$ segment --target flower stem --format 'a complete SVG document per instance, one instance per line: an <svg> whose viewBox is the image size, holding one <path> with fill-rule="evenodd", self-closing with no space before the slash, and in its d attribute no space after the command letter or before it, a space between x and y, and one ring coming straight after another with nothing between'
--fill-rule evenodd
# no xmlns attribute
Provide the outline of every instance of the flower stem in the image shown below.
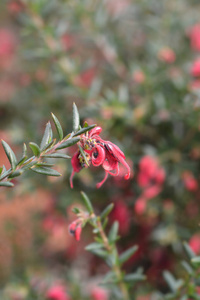
<svg viewBox="0 0 200 300"><path fill-rule="evenodd" d="M115 274L117 279L118 279L120 291L121 291L123 298L123 300L130 300L130 299L127 287L125 283L123 281L123 275L118 262L119 261L118 257L119 258L118 252L115 244L111 245L110 244L107 236L106 235L102 225L100 217L97 217L97 228L99 229L99 233L103 241L104 246L106 250L110 253L114 253L113 252L117 253L117 259L115 259L115 261L112 266L112 269Z"/></svg>

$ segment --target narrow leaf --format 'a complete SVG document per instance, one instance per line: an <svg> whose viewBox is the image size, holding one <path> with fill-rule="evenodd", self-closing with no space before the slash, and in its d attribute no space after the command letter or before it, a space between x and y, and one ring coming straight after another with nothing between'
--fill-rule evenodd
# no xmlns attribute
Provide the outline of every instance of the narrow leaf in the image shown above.
<svg viewBox="0 0 200 300"><path fill-rule="evenodd" d="M0 180L2 180L8 176L8 174L9 176L12 171L11 167L10 169L6 170L6 168L2 174L1 173Z"/></svg>
<svg viewBox="0 0 200 300"><path fill-rule="evenodd" d="M124 281L129 282L134 282L144 280L146 279L146 276L142 274L134 273L130 274L128 274L124 276Z"/></svg>
<svg viewBox="0 0 200 300"><path fill-rule="evenodd" d="M172 292L176 292L177 288L176 280L175 279L170 272L166 271L164 271L163 274L163 276L168 285Z"/></svg>
<svg viewBox="0 0 200 300"><path fill-rule="evenodd" d="M13 170L15 169L17 164L17 160L15 155L13 151L10 147L6 142L2 140L2 144L6 154L8 158L10 163Z"/></svg>
<svg viewBox="0 0 200 300"><path fill-rule="evenodd" d="M44 134L40 145L40 149L43 150L52 140L53 135L50 122L49 121L46 125Z"/></svg>
<svg viewBox="0 0 200 300"><path fill-rule="evenodd" d="M0 182L0 186L8 187L12 187L15 185L13 183L9 182Z"/></svg>
<svg viewBox="0 0 200 300"><path fill-rule="evenodd" d="M195 253L193 252L191 248L188 244L187 242L183 242L183 244L185 251L188 256L189 259L191 259L195 257Z"/></svg>
<svg viewBox="0 0 200 300"><path fill-rule="evenodd" d="M17 166L21 166L25 161L27 158L27 156L23 157L18 161Z"/></svg>
<svg viewBox="0 0 200 300"><path fill-rule="evenodd" d="M41 163L37 163L36 166L43 167L48 167L49 168L54 166L54 164L52 164L44 162L39 162Z"/></svg>
<svg viewBox="0 0 200 300"><path fill-rule="evenodd" d="M62 175L58 172L56 170L44 167L33 167L35 168L31 168L31 170L37 173L49 176L60 176Z"/></svg>
<svg viewBox="0 0 200 300"><path fill-rule="evenodd" d="M195 256L197 257L193 257L191 260L191 262L195 265L200 266L200 256Z"/></svg>
<svg viewBox="0 0 200 300"><path fill-rule="evenodd" d="M96 255L100 257L106 258L108 255L108 254L105 250L99 249L94 249L89 251Z"/></svg>
<svg viewBox="0 0 200 300"><path fill-rule="evenodd" d="M85 247L85 250L90 251L97 249L103 248L103 245L98 243L93 243L89 244L89 245Z"/></svg>
<svg viewBox="0 0 200 300"><path fill-rule="evenodd" d="M120 264L122 264L126 262L133 254L136 254L134 253L138 250L138 246L136 245L132 247L127 250L120 255L119 260Z"/></svg>
<svg viewBox="0 0 200 300"><path fill-rule="evenodd" d="M63 132L62 127L56 116L52 113L51 112L53 120L59 136L60 142L63 138Z"/></svg>
<svg viewBox="0 0 200 300"><path fill-rule="evenodd" d="M92 125L91 125L87 127L85 127L75 133L73 136L77 136L82 134L92 129L98 125L94 124Z"/></svg>
<svg viewBox="0 0 200 300"><path fill-rule="evenodd" d="M187 263L189 262L183 261L181 263L183 267L189 275L192 275L193 274L193 270L191 266L189 266L191 265Z"/></svg>
<svg viewBox="0 0 200 300"><path fill-rule="evenodd" d="M86 207L89 213L92 214L94 210L93 209L92 205L87 195L83 192L81 192L82 197Z"/></svg>
<svg viewBox="0 0 200 300"><path fill-rule="evenodd" d="M71 146L77 143L80 139L79 137L74 137L76 138L72 138L67 140L57 147L56 150L63 149Z"/></svg>
<svg viewBox="0 0 200 300"><path fill-rule="evenodd" d="M114 204L112 203L108 205L103 211L100 216L101 217L101 221L102 220L108 216L112 210L114 206Z"/></svg>
<svg viewBox="0 0 200 300"><path fill-rule="evenodd" d="M71 157L65 154L61 153L53 153L51 154L47 154L43 155L43 157L50 158L60 158L67 159L71 158Z"/></svg>
<svg viewBox="0 0 200 300"><path fill-rule="evenodd" d="M79 208L75 207L73 209L72 207L72 212L76 214L80 213L80 212Z"/></svg>
<svg viewBox="0 0 200 300"><path fill-rule="evenodd" d="M87 166L89 167L89 164L86 156L84 151L80 145L78 145L80 152Z"/></svg>
<svg viewBox="0 0 200 300"><path fill-rule="evenodd" d="M109 240L111 243L116 241L118 237L117 235L119 226L119 223L116 221L115 221L112 226L111 228L108 236Z"/></svg>
<svg viewBox="0 0 200 300"><path fill-rule="evenodd" d="M7 177L12 178L17 177L21 175L23 172L23 170L17 170L13 172Z"/></svg>
<svg viewBox="0 0 200 300"><path fill-rule="evenodd" d="M30 142L29 145L31 149L32 150L34 155L37 157L40 155L40 149L38 145L36 143Z"/></svg>
<svg viewBox="0 0 200 300"><path fill-rule="evenodd" d="M27 155L27 147L25 143L23 145L23 152L22 157L28 156Z"/></svg>
<svg viewBox="0 0 200 300"><path fill-rule="evenodd" d="M73 130L74 132L78 131L79 127L80 121L79 113L77 107L75 103L73 103Z"/></svg>

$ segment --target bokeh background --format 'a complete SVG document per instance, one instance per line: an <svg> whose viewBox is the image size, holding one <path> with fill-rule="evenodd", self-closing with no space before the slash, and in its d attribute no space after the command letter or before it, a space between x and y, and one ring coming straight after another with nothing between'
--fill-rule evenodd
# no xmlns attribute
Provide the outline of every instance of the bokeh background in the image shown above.
<svg viewBox="0 0 200 300"><path fill-rule="evenodd" d="M200 5L198 0L161 0L80 0L69 1L43 0L9 1L1 0L0 5L0 137L8 143L20 158L24 141L40 143L46 122L51 119L51 111L58 117L66 134L72 132L72 102L77 104L82 122L96 123L103 128L101 137L118 145L124 152L133 172L131 180L126 181L121 177L110 177L98 191L95 186L104 176L103 168L91 168L82 170L74 179L74 189L70 189L69 180L71 169L70 160L56 160L56 169L64 175L56 179L28 172L16 179L14 189L1 188L0 201L0 272L1 300L48 299L48 290L55 286L65 290L63 300L94 299L110 299L107 290L98 298L100 292L97 287L108 268L102 260L85 251L84 247L93 240L93 235L89 227L85 228L79 243L68 234L68 225L74 218L71 209L75 206L81 206L80 191L86 192L92 201L97 213L102 211L111 201L116 205L110 217L110 226L115 219L119 222L121 239L118 243L119 252L137 243L140 248L124 267L129 273L142 266L148 279L134 288L133 299L140 300L156 299L156 291L164 293L169 290L162 276L163 270L170 270L177 278L186 276L180 262L185 256L181 242L187 241L196 254L200 254L200 190L199 186L200 148L200 21L199 17ZM0 165L10 165L0 145ZM66 152L73 156L76 146Z"/></svg>

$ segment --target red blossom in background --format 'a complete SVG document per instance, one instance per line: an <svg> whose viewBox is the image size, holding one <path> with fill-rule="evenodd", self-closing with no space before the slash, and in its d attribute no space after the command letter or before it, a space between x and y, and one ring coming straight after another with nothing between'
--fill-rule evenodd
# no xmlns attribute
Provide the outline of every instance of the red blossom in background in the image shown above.
<svg viewBox="0 0 200 300"><path fill-rule="evenodd" d="M176 56L173 50L172 49L168 47L166 47L162 48L158 53L158 56L159 60L160 60L166 63L170 64L175 62L176 58Z"/></svg>
<svg viewBox="0 0 200 300"><path fill-rule="evenodd" d="M70 299L65 290L65 287L59 284L55 285L49 288L47 292L46 293L46 299L51 300L70 300Z"/></svg>
<svg viewBox="0 0 200 300"><path fill-rule="evenodd" d="M106 141L100 138L99 134L102 132L102 128L98 126L88 132L90 133L86 135L82 135L79 143L85 154L87 161L87 163L79 151L74 154L71 161L73 170L70 178L70 185L73 189L73 177L75 173L80 171L83 167L87 167L92 164L94 167L102 166L105 171L105 175L103 180L97 184L97 188L100 188L107 178L109 174L113 176L117 176L120 175L119 162L123 165L127 171L124 177L127 181L130 177L130 168L125 160L125 156L118 146L109 141Z"/></svg>
<svg viewBox="0 0 200 300"><path fill-rule="evenodd" d="M192 65L191 70L191 75L195 77L199 77L200 75L200 58L199 58L195 60Z"/></svg>
<svg viewBox="0 0 200 300"><path fill-rule="evenodd" d="M183 182L185 186L185 187L188 191L192 191L193 192L197 190L198 188L198 183L196 179L195 179L193 175L190 171L187 171L183 172L182 176Z"/></svg>
<svg viewBox="0 0 200 300"><path fill-rule="evenodd" d="M144 189L143 192L143 198L149 199L154 197L158 195L161 191L162 189L162 185L165 179L165 172L163 168L159 166L157 159L151 156L144 156L141 160L139 164L139 173L137 179L138 185Z"/></svg>
<svg viewBox="0 0 200 300"><path fill-rule="evenodd" d="M130 212L127 206L124 201L120 200L116 200L118 201L115 201L115 205L114 208L110 214L110 218L111 222L118 221L119 225L119 232L122 236L123 235L127 234L130 228L131 223L130 225L131 216Z"/></svg>
<svg viewBox="0 0 200 300"><path fill-rule="evenodd" d="M200 24L196 24L190 29L189 34L191 47L193 50L200 51Z"/></svg>
<svg viewBox="0 0 200 300"><path fill-rule="evenodd" d="M194 253L197 255L200 253L200 234L195 234L190 238L189 243L189 244Z"/></svg>
<svg viewBox="0 0 200 300"><path fill-rule="evenodd" d="M107 300L109 299L108 292L108 291L101 287L96 287L92 288L91 292L91 296L92 300Z"/></svg>

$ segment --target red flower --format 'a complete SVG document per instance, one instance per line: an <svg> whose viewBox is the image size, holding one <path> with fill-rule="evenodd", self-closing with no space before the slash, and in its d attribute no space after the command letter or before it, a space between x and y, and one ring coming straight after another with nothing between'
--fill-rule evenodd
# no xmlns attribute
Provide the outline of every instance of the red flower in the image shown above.
<svg viewBox="0 0 200 300"><path fill-rule="evenodd" d="M50 288L49 289L46 294L46 298L49 300L69 300L69 298L66 292L65 293L65 289L62 285L56 284L58 285L55 285Z"/></svg>
<svg viewBox="0 0 200 300"><path fill-rule="evenodd" d="M198 255L200 252L200 235L198 234L194 234L191 238L189 242L189 245L195 254Z"/></svg>
<svg viewBox="0 0 200 300"><path fill-rule="evenodd" d="M200 75L200 58L198 58L198 59L194 61L192 66L191 71L192 76L197 77L199 77Z"/></svg>
<svg viewBox="0 0 200 300"><path fill-rule="evenodd" d="M158 57L161 61L171 64L172 62L173 64L176 59L176 56L174 52L171 48L167 47L165 47L161 49L158 54Z"/></svg>
<svg viewBox="0 0 200 300"><path fill-rule="evenodd" d="M108 300L108 294L107 290L106 290L101 287L94 287L91 292L91 296L93 300Z"/></svg>
<svg viewBox="0 0 200 300"><path fill-rule="evenodd" d="M189 171L184 171L182 175L183 180L185 187L188 191L196 191L198 188L198 183L196 179L194 178L193 174Z"/></svg>
<svg viewBox="0 0 200 300"><path fill-rule="evenodd" d="M165 179L165 172L163 168L159 166L159 164L157 160L153 157L149 156L144 156L141 160L139 164L139 172L137 180L140 187L144 188L143 195L142 193L142 198L149 199L154 197L158 195L161 191L161 187Z"/></svg>
<svg viewBox="0 0 200 300"><path fill-rule="evenodd" d="M191 29L189 33L190 40L191 44L191 47L193 50L200 51L200 24L195 24Z"/></svg>
<svg viewBox="0 0 200 300"><path fill-rule="evenodd" d="M117 200L115 203L114 209L112 211L110 215L110 219L112 222L117 221L118 221L119 225L119 232L122 236L123 235L127 234L130 228L131 222L130 224L131 218L130 211L124 201L120 200Z"/></svg>
<svg viewBox="0 0 200 300"><path fill-rule="evenodd" d="M127 169L127 173L124 177L126 180L130 178L130 169L129 165L125 162L125 156L118 146L109 141L105 141L99 137L100 132L101 134L102 128L98 126L93 129L87 134L82 136L80 140L79 144L82 148L86 156L87 162L85 160L82 155L79 151L74 154L71 161L73 169L72 173L70 177L70 182L71 188L73 188L73 184L72 180L75 172L79 172L83 167L86 167L91 164L96 167L101 165L105 171L105 175L103 180L97 184L97 188L100 188L107 178L109 174L113 176L118 176L120 172L119 169L119 162Z"/></svg>
<svg viewBox="0 0 200 300"><path fill-rule="evenodd" d="M81 222L80 222L78 218L77 220L72 222L69 226L69 230L70 234L74 235L75 238L78 242L80 239L80 238L82 230Z"/></svg>

